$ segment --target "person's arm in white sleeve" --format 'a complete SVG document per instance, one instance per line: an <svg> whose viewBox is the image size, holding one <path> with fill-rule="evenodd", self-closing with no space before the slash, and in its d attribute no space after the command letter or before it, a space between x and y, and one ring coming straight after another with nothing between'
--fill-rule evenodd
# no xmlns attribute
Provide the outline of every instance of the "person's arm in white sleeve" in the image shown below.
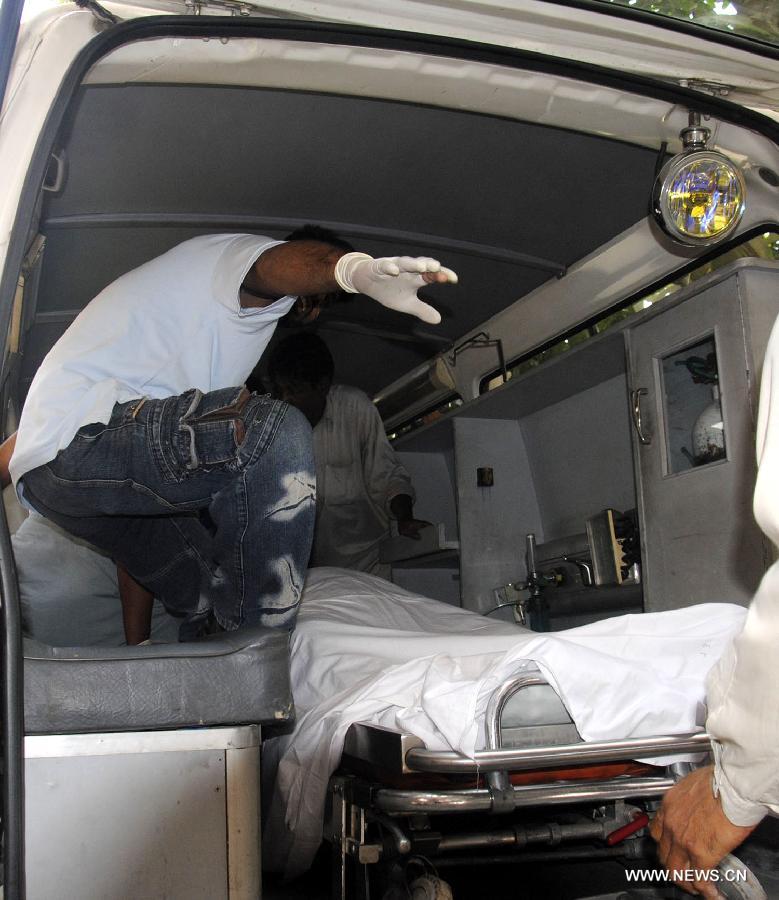
<svg viewBox="0 0 779 900"><path fill-rule="evenodd" d="M774 562L762 580L750 607L743 631L710 675L708 686L709 715L706 728L716 740L715 780L724 812L733 823L744 826L755 825L768 811L779 815L779 562ZM758 416L757 439L758 472L754 500L755 519L775 547L779 547L779 319L770 338L764 365Z"/></svg>
<svg viewBox="0 0 779 900"><path fill-rule="evenodd" d="M705 727L714 740L715 764L695 771L668 792L651 828L652 836L659 842L658 858L669 869L710 869L746 838L767 813L779 814L779 573L779 562L775 562L764 576L749 609L744 629L710 674L707 687L709 715ZM779 319L770 338L763 370L757 432L758 472L754 503L756 520L775 546L779 546ZM711 898L719 896L714 883L698 882L678 886Z"/></svg>
<svg viewBox="0 0 779 900"><path fill-rule="evenodd" d="M342 289L350 293L361 293L385 306L417 317L432 324L440 322L440 314L417 297L417 290L425 284L440 283L454 283L458 280L454 272L441 266L437 260L425 257L395 257L375 259L363 253L347 253L329 244L314 240L298 240L275 245L261 254L247 274L243 283L242 306L259 308L268 306L282 296L316 297Z"/></svg>
<svg viewBox="0 0 779 900"><path fill-rule="evenodd" d="M361 452L364 480L369 493L376 505L384 509L391 518L396 520L399 534L418 539L420 530L430 524L413 517L415 493L410 477L387 439L382 420L373 403L366 395L359 409L359 432L361 436Z"/></svg>

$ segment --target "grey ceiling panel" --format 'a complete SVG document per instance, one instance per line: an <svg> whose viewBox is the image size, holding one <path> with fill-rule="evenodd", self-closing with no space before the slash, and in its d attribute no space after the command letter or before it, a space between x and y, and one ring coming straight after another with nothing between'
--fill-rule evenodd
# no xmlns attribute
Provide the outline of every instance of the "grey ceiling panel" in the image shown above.
<svg viewBox="0 0 779 900"><path fill-rule="evenodd" d="M245 217L346 223L345 236L372 255L403 253L435 255L460 273L459 286L429 288L428 295L445 315L439 331L452 341L552 276L539 268L415 244L409 232L539 256L567 267L645 215L656 161L652 152L606 139L469 113L364 99L255 89L134 85L84 89L64 140L69 168L65 190L47 200L43 229L49 237L38 309L79 309L111 279L200 230L190 226L202 216L219 216L225 223ZM434 348L342 334L334 342L348 345L351 372L341 377L376 391L431 354ZM360 301L338 310L336 316L384 328L409 330L414 323L397 314ZM109 215L124 226L103 227L88 218ZM385 228L390 236L365 238L360 228ZM169 216L189 216L188 226L165 224ZM132 226L135 217L153 214L158 221ZM88 217L79 227L68 227L68 218ZM209 231L234 230L228 224Z"/></svg>

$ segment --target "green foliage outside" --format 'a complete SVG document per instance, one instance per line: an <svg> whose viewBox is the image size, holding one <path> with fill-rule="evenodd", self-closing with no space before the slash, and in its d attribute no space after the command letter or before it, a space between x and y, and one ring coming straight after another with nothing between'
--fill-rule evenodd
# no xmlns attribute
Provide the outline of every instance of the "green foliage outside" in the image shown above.
<svg viewBox="0 0 779 900"><path fill-rule="evenodd" d="M750 38L779 44L779 0L603 0L601 1L693 22L700 25Z"/></svg>
<svg viewBox="0 0 779 900"><path fill-rule="evenodd" d="M565 352L575 345L583 342L663 300L680 289L701 278L718 268L740 258L761 258L771 260L779 260L779 234L772 232L760 235L731 249L725 253L684 275L664 285L659 289L631 304L607 315L591 326L574 334L543 351L523 360L510 369L510 375L515 377L542 364L548 360ZM501 384L503 380L497 377L490 382L488 389L493 389Z"/></svg>

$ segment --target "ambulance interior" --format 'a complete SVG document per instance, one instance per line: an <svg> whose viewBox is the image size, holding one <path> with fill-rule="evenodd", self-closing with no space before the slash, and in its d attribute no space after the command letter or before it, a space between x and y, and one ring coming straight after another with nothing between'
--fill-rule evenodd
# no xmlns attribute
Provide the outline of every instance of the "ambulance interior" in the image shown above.
<svg viewBox="0 0 779 900"><path fill-rule="evenodd" d="M420 35L372 34L250 20L203 17L177 33L167 21L147 20L125 41L86 59L40 141L41 187L29 192L25 250L3 391L9 434L40 361L89 300L114 278L190 237L208 232L251 232L280 238L303 223L323 224L372 256L431 255L458 273L459 282L422 291L443 316L440 326L426 325L359 297L326 310L312 327L334 354L337 382L358 386L373 398L417 492L415 515L433 523L418 542L392 536L382 551L403 607L408 593L437 601L424 628L454 633L463 609L484 619L482 641L503 647L511 631L546 634L631 613L662 613L714 602L747 606L773 552L752 518L755 416L763 355L779 305L779 153L776 121L701 91L527 54L447 44ZM294 728L296 688L284 634L228 635L194 648L62 648L34 641L25 644L28 897L47 897L58 883L84 897L84 862L67 849L69 832L88 836L91 882L104 888L132 874L136 895L249 897L259 895L258 741ZM708 749L702 736L616 735L605 741L585 741L539 669L520 670L489 707L481 761L356 723L345 736L344 762L328 788L323 819L335 896L390 898L401 882L420 897L483 860L503 872L511 855L540 865L651 859L643 823L690 753ZM707 144L738 164L747 195L743 217L723 241L688 247L667 234L650 209L657 174L680 151L689 128L707 131ZM183 798L191 805L159 830L165 851L139 868L140 840L121 863L115 848ZM122 820L123 839L89 810L87 796ZM567 884L556 897L622 896ZM369 589L334 579L333 591L356 597ZM465 806L475 824L457 825L456 805ZM605 765L587 786L582 766ZM159 697L159 683L177 684L175 697ZM73 785L53 798L52 783Z"/></svg>

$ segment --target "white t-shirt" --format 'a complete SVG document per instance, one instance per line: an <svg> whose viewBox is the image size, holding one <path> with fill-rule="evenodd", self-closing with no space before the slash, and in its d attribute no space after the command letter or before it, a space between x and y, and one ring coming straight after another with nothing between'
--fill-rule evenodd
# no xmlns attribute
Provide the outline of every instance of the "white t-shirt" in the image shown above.
<svg viewBox="0 0 779 900"><path fill-rule="evenodd" d="M204 235L182 243L117 279L87 305L44 359L32 382L20 421L15 451L9 466L14 484L27 472L52 460L84 424L109 422L114 404L143 396L159 400L195 388L205 392L244 383L267 345L278 319L290 309L296 298L287 296L264 308L242 309L238 293L244 278L261 253L280 242L265 237L245 234Z"/></svg>

